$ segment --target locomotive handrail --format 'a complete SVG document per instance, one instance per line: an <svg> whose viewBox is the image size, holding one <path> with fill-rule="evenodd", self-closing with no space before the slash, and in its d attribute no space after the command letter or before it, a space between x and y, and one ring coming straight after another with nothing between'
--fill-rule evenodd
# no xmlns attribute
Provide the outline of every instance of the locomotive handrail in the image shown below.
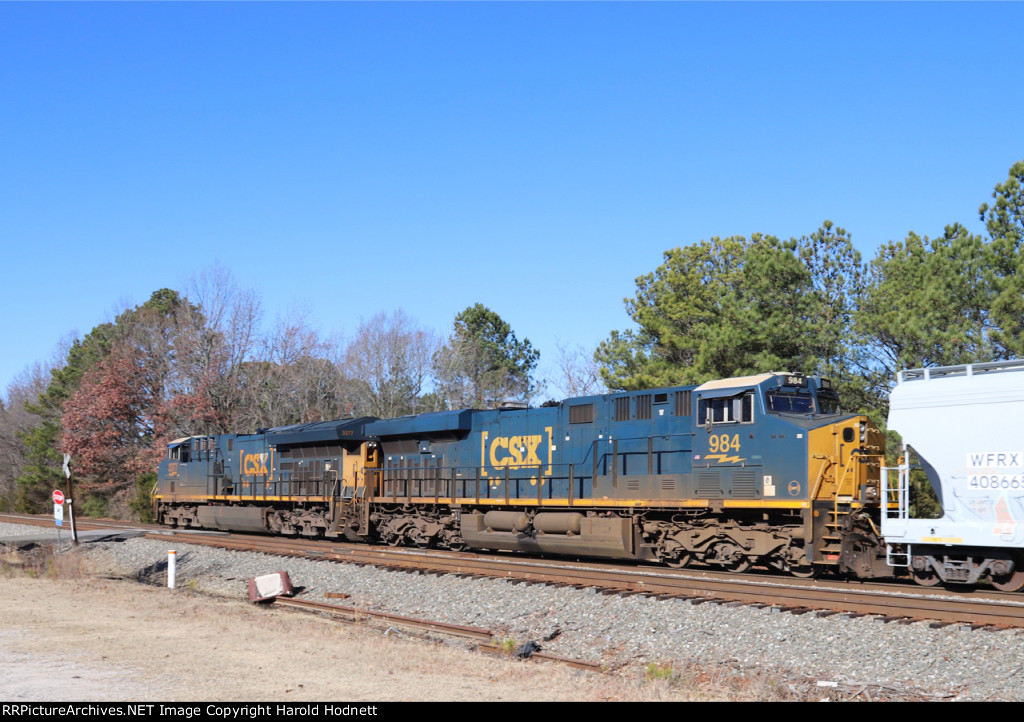
<svg viewBox="0 0 1024 722"><path fill-rule="evenodd" d="M477 504L482 499L500 499L507 503L514 499L524 499L534 495L540 504L546 498L556 498L553 483L564 482L568 487L566 496L569 507L575 502L589 497L576 484L594 478L589 475L579 476L575 463L558 463L503 468L499 476L492 475L483 479L479 474L479 467L451 466L428 467L430 471L436 474L433 478L417 478L411 475L424 471L424 467L409 467L397 466L381 467L371 470L379 486L380 494L378 498L389 499L394 503L413 498L432 498L435 504L445 501L455 504L458 498L473 498ZM488 484L491 479L500 479L504 488L498 497L481 490L481 482ZM516 485L528 481L537 489L524 492Z"/></svg>
<svg viewBox="0 0 1024 722"><path fill-rule="evenodd" d="M812 501L818 498L818 493L823 482L826 470L833 465L831 457L825 457L822 462L822 464L815 482L814 488L808 498Z"/></svg>
<svg viewBox="0 0 1024 722"><path fill-rule="evenodd" d="M844 484L849 477L850 492L848 496L854 496L857 489L857 479L854 470L854 462L859 456L851 453L847 461L837 482L836 495L837 501L840 496L847 496L842 493L844 489Z"/></svg>
<svg viewBox="0 0 1024 722"><path fill-rule="evenodd" d="M875 459L884 461L884 455L880 454L871 454L851 453L847 464L844 468L842 477L837 487L837 497L842 489L842 483L849 475L851 490L850 496L854 496L857 490L858 482L855 471L855 462L866 460L864 463L871 464L871 459Z"/></svg>

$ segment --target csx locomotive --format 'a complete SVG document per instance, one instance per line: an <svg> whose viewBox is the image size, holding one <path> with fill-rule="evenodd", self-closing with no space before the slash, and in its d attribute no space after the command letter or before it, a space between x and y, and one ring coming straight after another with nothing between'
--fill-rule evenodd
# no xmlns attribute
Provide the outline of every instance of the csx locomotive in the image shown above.
<svg viewBox="0 0 1024 722"><path fill-rule="evenodd" d="M661 562L679 568L693 561L739 572L757 564L805 577L827 568L862 577L891 575L878 527L883 501L880 477L883 436L864 416L842 414L836 393L827 379L788 373L766 373L687 386L575 398L537 408L447 411L388 419L362 418L287 426L255 433L183 438L169 444L154 495L158 520L173 526L336 538L449 549L503 550Z"/></svg>

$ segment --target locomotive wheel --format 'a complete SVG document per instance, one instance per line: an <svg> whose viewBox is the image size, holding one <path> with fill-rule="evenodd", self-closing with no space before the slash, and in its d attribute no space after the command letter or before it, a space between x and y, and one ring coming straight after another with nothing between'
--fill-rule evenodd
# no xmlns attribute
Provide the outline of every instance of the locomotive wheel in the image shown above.
<svg viewBox="0 0 1024 722"><path fill-rule="evenodd" d="M745 556L725 564L723 568L728 571L734 573L743 573L750 569L751 565L751 562L749 558Z"/></svg>
<svg viewBox="0 0 1024 722"><path fill-rule="evenodd" d="M788 569L789 574L798 578L815 578L819 576L822 570L820 566L810 565L804 566L795 566Z"/></svg>
<svg viewBox="0 0 1024 722"><path fill-rule="evenodd" d="M689 564L692 559L692 555L684 551L678 558L672 559L662 559L663 563L670 567L679 569L684 568L689 565Z"/></svg>
<svg viewBox="0 0 1024 722"><path fill-rule="evenodd" d="M941 581L940 577L932 570L931 569L924 571L913 571L913 579L918 585L926 587L932 587L938 585Z"/></svg>
<svg viewBox="0 0 1024 722"><path fill-rule="evenodd" d="M750 568L752 563L749 557L745 555L739 546L730 542L723 542L712 547L703 561L711 564L720 566L724 570L735 573L741 573L746 571Z"/></svg>

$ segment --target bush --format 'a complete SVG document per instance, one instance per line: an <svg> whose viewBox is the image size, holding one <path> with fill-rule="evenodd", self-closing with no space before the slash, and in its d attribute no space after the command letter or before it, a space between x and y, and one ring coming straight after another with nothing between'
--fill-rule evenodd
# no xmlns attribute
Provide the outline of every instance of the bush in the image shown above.
<svg viewBox="0 0 1024 722"><path fill-rule="evenodd" d="M104 497L97 495L89 495L76 507L82 516L93 517L104 517L108 516L109 500Z"/></svg>
<svg viewBox="0 0 1024 722"><path fill-rule="evenodd" d="M152 495L157 483L157 473L148 471L137 479L133 497L128 503L134 517L141 522L148 523L154 522L155 518L152 499Z"/></svg>

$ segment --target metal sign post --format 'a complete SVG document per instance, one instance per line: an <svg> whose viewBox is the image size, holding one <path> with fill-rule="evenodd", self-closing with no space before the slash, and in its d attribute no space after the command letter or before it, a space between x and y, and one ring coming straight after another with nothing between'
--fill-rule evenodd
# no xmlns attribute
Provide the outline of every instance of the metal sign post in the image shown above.
<svg viewBox="0 0 1024 722"><path fill-rule="evenodd" d="M77 531L73 511L73 485L71 479L71 474L69 464L71 458L69 454L63 454L63 466L62 468L68 482L68 488L67 503L72 535L72 542L74 546L78 545Z"/></svg>

